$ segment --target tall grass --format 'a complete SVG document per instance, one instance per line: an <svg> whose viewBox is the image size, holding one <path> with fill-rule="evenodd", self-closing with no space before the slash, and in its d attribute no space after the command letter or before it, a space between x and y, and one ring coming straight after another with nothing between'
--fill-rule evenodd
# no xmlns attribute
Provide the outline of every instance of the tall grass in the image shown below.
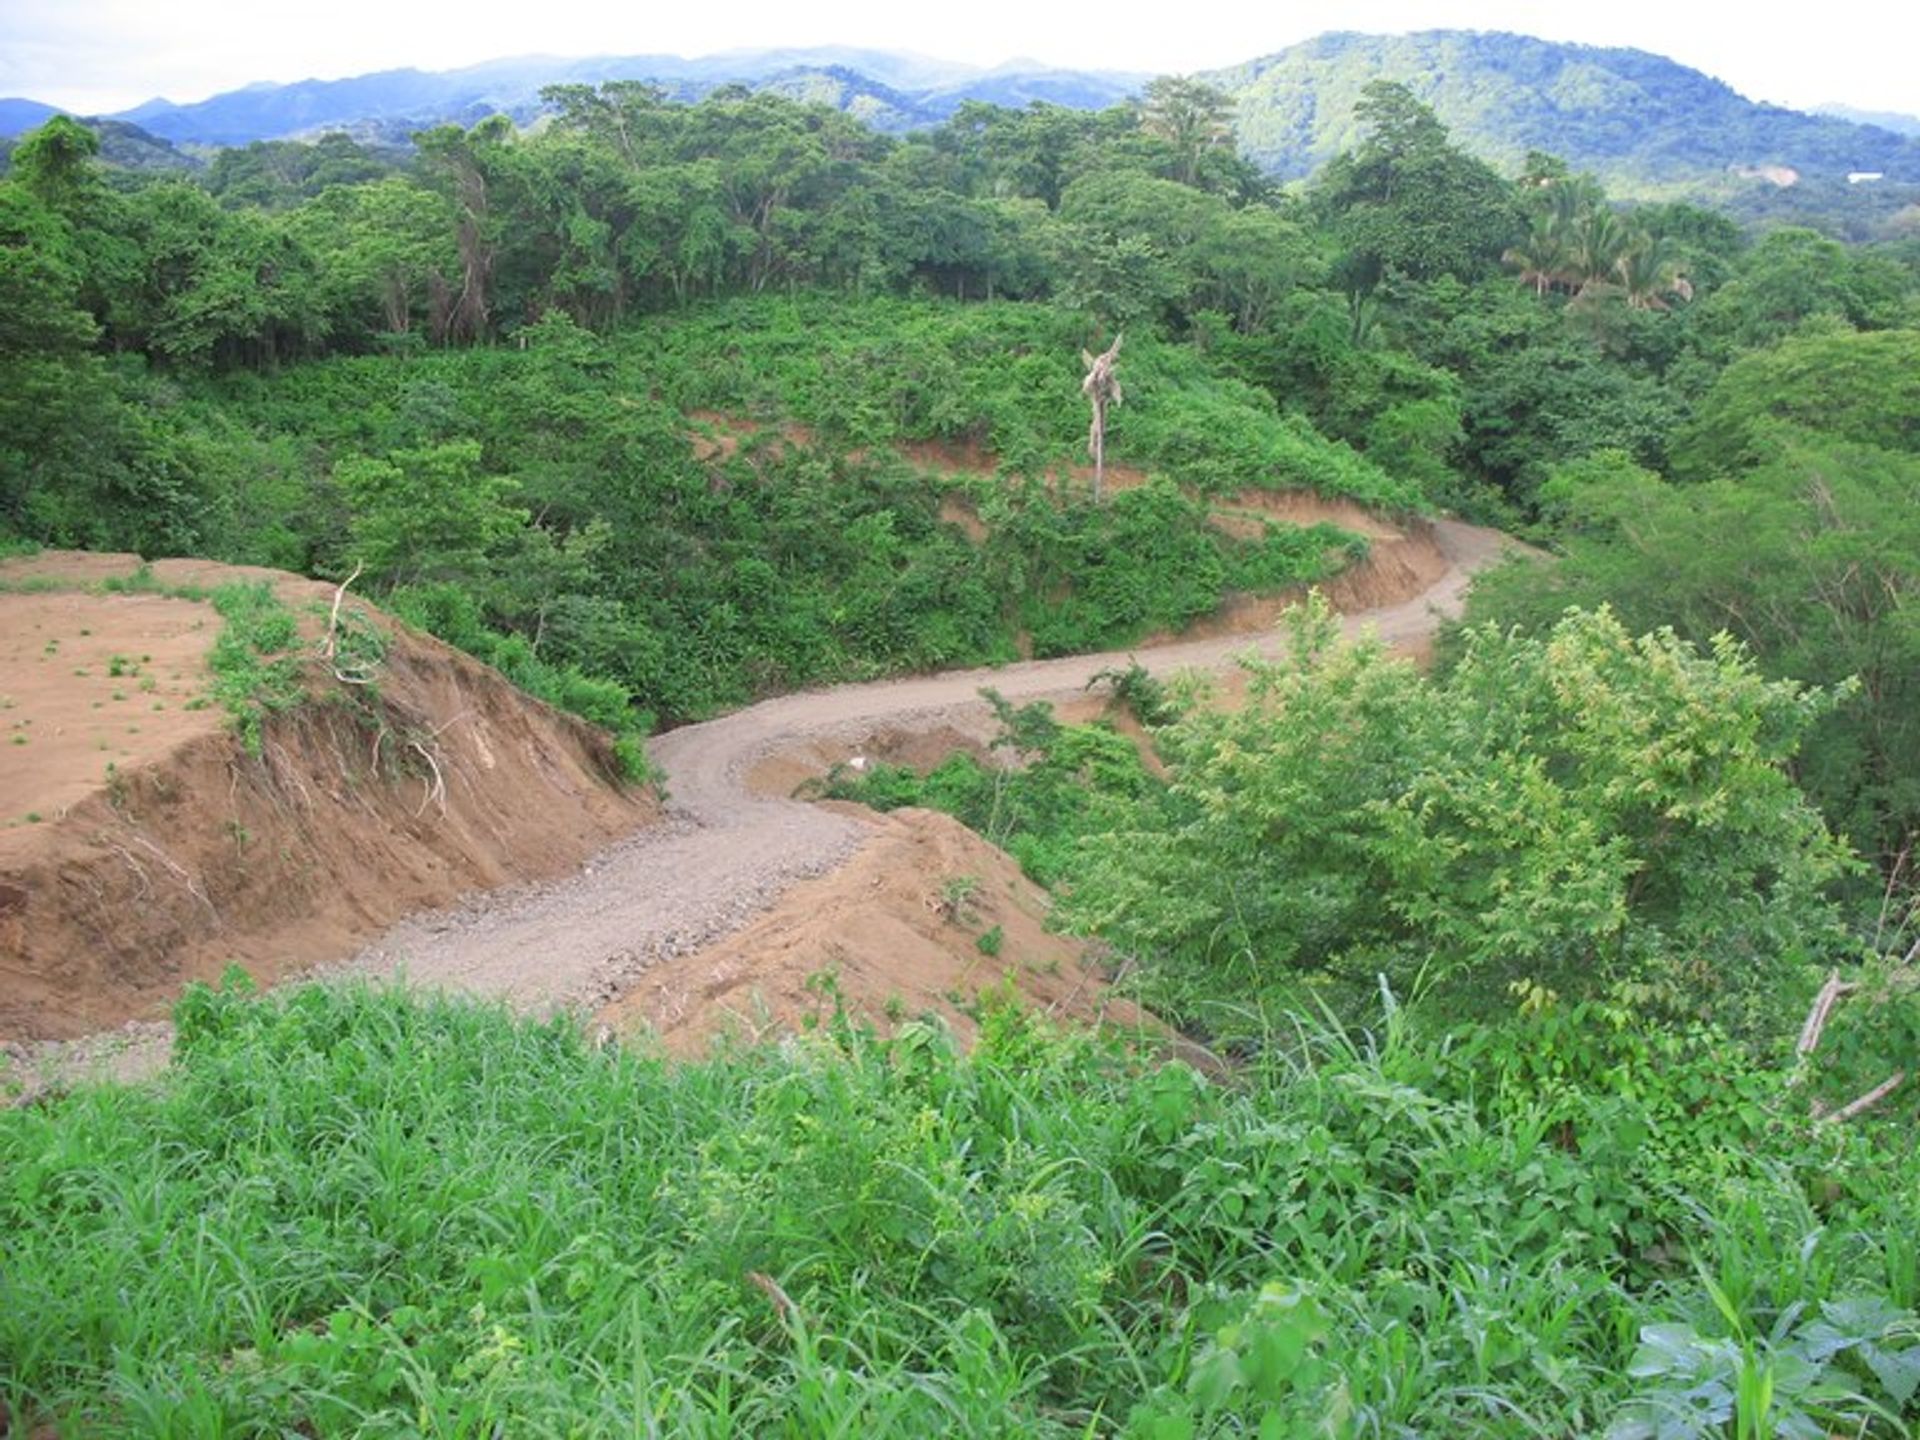
<svg viewBox="0 0 1920 1440"><path fill-rule="evenodd" d="M87 1089L0 1116L0 1399L67 1434L152 1435L1565 1435L1631 1427L1701 1383L1759 1384L1849 1434L1899 1434L1899 1367L1914 1365L1912 1246L1919 1175L1911 1151L1847 1137L1813 1138L1783 1116L1746 1152L1659 1129L1685 1123L1614 1096L1568 1128L1500 1092L1483 1065L1393 1027L1371 1048L1314 1034L1285 1064L1222 1084L995 1011L971 1057L926 1023L881 1042L841 1022L795 1042L684 1065L468 1004L354 986L293 989L256 1002L240 988L194 990L180 1007L176 1066L155 1086ZM1705 1379L1645 1362L1647 1340L1686 1331ZM1851 1332L1840 1349L1804 1332L1817 1319ZM1824 1391L1792 1388L1793 1365L1817 1369Z"/></svg>

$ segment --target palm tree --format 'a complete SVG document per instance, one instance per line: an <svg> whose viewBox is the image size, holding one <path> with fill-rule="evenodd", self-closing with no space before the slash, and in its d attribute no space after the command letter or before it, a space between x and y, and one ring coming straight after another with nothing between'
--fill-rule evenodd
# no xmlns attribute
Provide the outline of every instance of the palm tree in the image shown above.
<svg viewBox="0 0 1920 1440"><path fill-rule="evenodd" d="M1613 210L1602 206L1588 210L1570 236L1569 245L1570 268L1576 281L1578 298L1600 294L1617 280L1618 267L1634 242L1633 233Z"/></svg>
<svg viewBox="0 0 1920 1440"><path fill-rule="evenodd" d="M1615 272L1629 308L1666 311L1671 308L1669 300L1690 301L1693 295L1692 286L1684 274L1684 258L1676 244L1668 236L1655 237L1641 232L1617 262Z"/></svg>
<svg viewBox="0 0 1920 1440"><path fill-rule="evenodd" d="M1533 287L1537 295L1543 297L1568 282L1567 270L1569 258L1565 232L1552 211L1535 217L1528 235L1521 243L1506 250L1502 255L1503 262L1517 269L1520 281Z"/></svg>

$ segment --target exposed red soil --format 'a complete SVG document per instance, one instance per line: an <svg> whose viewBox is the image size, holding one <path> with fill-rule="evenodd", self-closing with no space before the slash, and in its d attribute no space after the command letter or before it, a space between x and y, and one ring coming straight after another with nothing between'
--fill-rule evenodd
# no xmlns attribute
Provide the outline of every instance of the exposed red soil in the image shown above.
<svg viewBox="0 0 1920 1440"><path fill-rule="evenodd" d="M1057 1019L1111 1025L1165 1043L1166 1029L1129 1002L1115 999L1085 943L1047 930L1048 897L1003 853L946 815L907 809L883 816L854 807L834 807L857 817L874 832L850 862L828 876L802 882L772 911L712 947L650 967L633 991L601 1012L601 1021L624 1033L649 1029L674 1055L697 1055L720 1035L754 1040L824 1022L838 1008L886 1033L901 1020L938 1013L965 1043L973 1038L980 1003L1013 1000Z"/></svg>
<svg viewBox="0 0 1920 1440"><path fill-rule="evenodd" d="M1016 701L1051 698L1073 719L1098 710L1085 679L1131 658L1122 652L791 695L657 738L651 751L668 776L671 820L602 851L605 841L645 826L654 808L604 781L602 738L522 697L486 668L398 627L380 689L390 729L426 739L446 784L444 813L422 758L403 743L375 751L366 722L345 705L315 705L271 728L263 755L247 756L211 712L159 700L197 726L127 753L109 787L97 733L84 729L95 697L63 697L65 723L8 711L49 736L45 784L67 774L62 818L0 832L0 844L24 847L0 868L0 1037L71 1035L158 1010L186 979L210 977L235 958L268 983L385 931L360 968L497 997L527 1009L602 1002L619 1025L653 1024L682 1053L728 1027L794 1026L821 1012L825 973L844 1004L876 1022L935 1009L966 1035L976 993L1005 986L1058 1015L1152 1023L1106 1001L1104 980L1077 943L1044 932L1044 899L1001 854L942 817L907 811L885 819L785 799L801 781L857 756L926 768L958 747L982 751L993 724L976 691L989 684ZM1325 587L1336 606L1401 648L1428 644L1438 613L1456 613L1469 574L1501 552L1503 538L1451 522L1389 521L1343 501L1251 491L1218 502L1216 524L1332 523L1369 537L1370 556ZM0 596L41 605L38 623L92 629L113 654L151 655L169 683L190 688L218 617L180 600L110 611L105 596ZM1237 602L1210 626L1136 652L1157 673L1235 674L1235 654L1285 648L1271 624L1289 596ZM0 582L47 574L75 585L130 571L133 557L50 556L0 567ZM168 584L264 575L298 606L332 598L330 586L185 561L154 567ZM19 682L0 673L0 695L53 678L32 632L8 643ZM957 473L991 471L991 457L972 447L922 447L909 458ZM389 932L391 922L476 891L570 872L594 858L563 883L488 894L464 911L425 913ZM144 617L153 642L138 647L107 628L108 614ZM742 443L726 416L708 417L713 456ZM956 877L974 878L963 917L944 901ZM978 936L999 924L1004 944L997 959L979 951ZM781 427L763 444L805 443L802 427ZM32 766L16 771L20 796L44 777ZM954 522L980 521L956 489Z"/></svg>
<svg viewBox="0 0 1920 1440"><path fill-rule="evenodd" d="M343 956L408 912L447 904L468 891L559 874L656 813L653 803L610 782L603 737L517 692L493 671L392 621L376 695L317 680L317 700L269 722L261 755L248 754L215 707L184 709L208 685L203 654L223 622L210 606L187 600L77 592L0 594L0 692L14 703L4 716L31 738L0 769L0 807L15 824L0 833L0 1040L66 1038L162 1011L188 980L213 978L235 960L264 982ZM87 584L135 569L136 557L48 554L0 566L0 581ZM162 584L216 584L231 578L268 578L292 605L331 600L332 588L279 573L167 561L151 568ZM168 707L141 715L136 735L94 718L136 701L93 703L104 684ZM140 693L138 676L104 681L96 671L114 655L132 656L157 687ZM33 805L46 807L38 824L18 819ZM58 638L57 663L43 652Z"/></svg>

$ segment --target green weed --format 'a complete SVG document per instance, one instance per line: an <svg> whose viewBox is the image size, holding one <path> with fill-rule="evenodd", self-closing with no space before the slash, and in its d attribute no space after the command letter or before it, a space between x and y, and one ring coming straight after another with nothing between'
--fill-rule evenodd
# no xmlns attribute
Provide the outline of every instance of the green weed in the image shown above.
<svg viewBox="0 0 1920 1440"><path fill-rule="evenodd" d="M213 696L228 712L235 730L250 753L259 754L266 718L297 706L304 696L303 661L297 616L275 596L267 582L236 582L217 587L209 598L226 623L209 652L209 665L214 677Z"/></svg>
<svg viewBox="0 0 1920 1440"><path fill-rule="evenodd" d="M1570 1143L1525 1098L1475 1085L1449 1048L1395 1022L1370 1046L1304 1025L1292 1059L1246 1070L1231 1086L1040 1027L1012 1005L986 1005L976 1053L963 1057L939 1025L912 1021L881 1042L837 1013L802 1041L674 1066L644 1050L591 1046L566 1022L528 1023L476 1005L359 986L289 989L257 1001L235 984L193 990L178 1008L175 1068L162 1086L80 1090L1 1115L0 1397L19 1415L102 1434L691 1434L1240 1435L1257 1415L1271 1434L1631 1434L1652 1415L1718 1436L1743 1412L1788 1435L1800 1414L1849 1435L1892 1436L1915 1417L1916 1315L1888 1280L1920 1190L1911 1147L1864 1133L1834 1142L1787 1123L1731 1147L1685 1113L1595 1093ZM1644 1214L1650 1244L1617 1214Z"/></svg>

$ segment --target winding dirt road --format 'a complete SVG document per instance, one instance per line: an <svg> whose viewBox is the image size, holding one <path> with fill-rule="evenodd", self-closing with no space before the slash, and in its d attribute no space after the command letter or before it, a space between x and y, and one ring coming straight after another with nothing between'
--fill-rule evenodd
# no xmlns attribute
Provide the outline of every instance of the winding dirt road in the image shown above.
<svg viewBox="0 0 1920 1440"><path fill-rule="evenodd" d="M649 750L665 776L670 819L600 852L577 876L550 886L488 894L457 911L418 917L397 927L345 967L359 973L404 974L415 984L477 993L535 1013L562 1007L597 1007L623 994L655 961L693 952L740 926L801 880L833 870L851 858L873 832L857 820L824 807L752 793L747 772L771 755L813 742L945 727L985 734L989 713L977 692L989 685L1013 702L1078 697L1094 674L1136 658L1158 673L1226 671L1247 652L1274 654L1285 644L1282 634L1271 633L1192 640L1153 647L796 693L657 737ZM1350 633L1370 627L1391 645L1417 644L1431 636L1442 618L1458 615L1469 578L1511 543L1497 532L1440 520L1432 535L1448 563L1438 582L1410 601L1345 616Z"/></svg>

